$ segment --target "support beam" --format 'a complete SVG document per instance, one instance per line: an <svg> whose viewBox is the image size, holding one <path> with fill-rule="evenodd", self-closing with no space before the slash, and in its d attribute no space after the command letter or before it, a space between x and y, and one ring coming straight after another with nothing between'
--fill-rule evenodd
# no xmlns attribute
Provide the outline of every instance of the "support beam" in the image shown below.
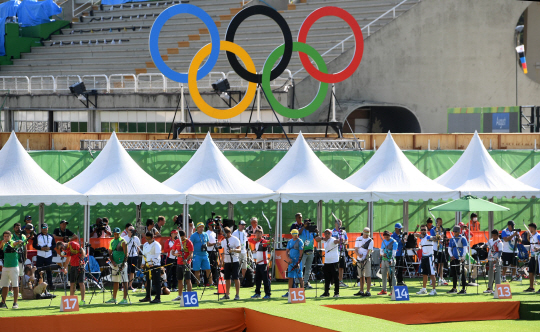
<svg viewBox="0 0 540 332"><path fill-rule="evenodd" d="M408 232L409 230L409 203L408 201L404 201L403 204L403 224L404 232Z"/></svg>
<svg viewBox="0 0 540 332"><path fill-rule="evenodd" d="M38 231L37 233L41 232L41 227L44 222L44 203L40 203L39 206L39 226Z"/></svg>
<svg viewBox="0 0 540 332"><path fill-rule="evenodd" d="M323 202L321 199L317 204L316 222L317 228L320 231L318 232L323 232L322 216L322 212ZM318 247L321 248L323 244L319 243L318 243Z"/></svg>
<svg viewBox="0 0 540 332"><path fill-rule="evenodd" d="M372 235L374 231L374 215L373 217L374 202L368 202L368 220L367 227L369 227L371 232Z"/></svg>
<svg viewBox="0 0 540 332"><path fill-rule="evenodd" d="M228 202L228 213L227 218L231 220L235 219L234 218L234 204L230 202Z"/></svg>
<svg viewBox="0 0 540 332"><path fill-rule="evenodd" d="M489 234L491 234L491 232L494 228L494 213L493 211L489 211L488 214L488 228ZM493 202L493 198L490 198L489 201L492 202ZM488 239L490 236L490 235L488 235Z"/></svg>

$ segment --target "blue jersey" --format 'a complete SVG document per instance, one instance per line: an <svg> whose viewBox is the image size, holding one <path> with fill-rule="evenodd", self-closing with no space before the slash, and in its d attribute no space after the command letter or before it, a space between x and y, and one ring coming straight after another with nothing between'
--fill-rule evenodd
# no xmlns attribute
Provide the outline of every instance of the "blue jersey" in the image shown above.
<svg viewBox="0 0 540 332"><path fill-rule="evenodd" d="M460 236L452 238L449 241L449 246L447 246L451 249L451 253L452 257L457 259L463 256L464 250L468 245L467 241L465 237L460 235Z"/></svg>
<svg viewBox="0 0 540 332"><path fill-rule="evenodd" d="M292 261L291 263L295 263L298 262L300 255L300 250L303 250L304 246L304 244L302 240L298 238L297 240L291 239L287 244L287 248L289 251L289 255Z"/></svg>
<svg viewBox="0 0 540 332"><path fill-rule="evenodd" d="M294 229L298 229L302 228L303 224L299 224L296 222L294 223L290 226L290 231L292 231Z"/></svg>
<svg viewBox="0 0 540 332"><path fill-rule="evenodd" d="M428 230L430 236L434 236L438 235L436 233L436 229L437 228L433 227L432 228Z"/></svg>
<svg viewBox="0 0 540 332"><path fill-rule="evenodd" d="M393 250L397 250L398 244L392 237L388 241L383 239L381 246L381 256L382 260L388 261L392 259L393 259ZM382 257L382 254L386 254L386 257Z"/></svg>
<svg viewBox="0 0 540 332"><path fill-rule="evenodd" d="M200 234L196 232L191 235L190 240L193 244L194 250L194 255L201 256L208 256L208 255L207 251L201 251L202 244L207 244L207 243L209 239L207 234L205 233Z"/></svg>
<svg viewBox="0 0 540 332"><path fill-rule="evenodd" d="M302 241L304 244L304 250L309 251L307 250L312 251L314 247L314 237L315 233L312 233L310 232L306 229L305 229L301 232L303 233L299 235L299 237Z"/></svg>
<svg viewBox="0 0 540 332"><path fill-rule="evenodd" d="M343 238L344 242L343 244L340 243L338 248L340 253L340 256L344 256L345 254L345 249L344 245L347 243L348 239L348 238L347 234L345 230L339 230L333 229L332 232L332 237L339 240Z"/></svg>
<svg viewBox="0 0 540 332"><path fill-rule="evenodd" d="M395 240L396 241L398 245L396 255L396 257L402 256L403 254L403 244L401 241L401 234L399 235L394 232L393 234L392 232L391 238Z"/></svg>

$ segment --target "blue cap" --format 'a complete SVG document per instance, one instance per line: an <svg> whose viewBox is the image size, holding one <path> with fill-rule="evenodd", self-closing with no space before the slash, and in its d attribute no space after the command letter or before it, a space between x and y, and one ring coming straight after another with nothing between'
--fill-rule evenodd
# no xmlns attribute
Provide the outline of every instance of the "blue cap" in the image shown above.
<svg viewBox="0 0 540 332"><path fill-rule="evenodd" d="M395 228L400 229L402 229L404 227L400 224L402 223L396 223L395 226Z"/></svg>

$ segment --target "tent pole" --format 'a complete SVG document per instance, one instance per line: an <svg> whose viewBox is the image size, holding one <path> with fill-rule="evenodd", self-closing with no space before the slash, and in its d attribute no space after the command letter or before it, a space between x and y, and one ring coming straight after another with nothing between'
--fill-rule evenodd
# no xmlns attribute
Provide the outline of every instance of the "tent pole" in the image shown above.
<svg viewBox="0 0 540 332"><path fill-rule="evenodd" d="M281 222L282 216L282 203L283 202L279 201L277 203L277 208L276 229L276 233L275 238L277 242L277 248L281 249L282 245L281 236L282 232L281 231L281 226L282 220Z"/></svg>
<svg viewBox="0 0 540 332"><path fill-rule="evenodd" d="M374 218L373 214L374 202L370 201L372 202L368 202L368 223L367 227L369 227L372 235L374 231Z"/></svg>
<svg viewBox="0 0 540 332"><path fill-rule="evenodd" d="M140 225L140 224L142 221L142 208L141 204L137 204L136 207L136 225Z"/></svg>
<svg viewBox="0 0 540 332"><path fill-rule="evenodd" d="M39 218L38 216L39 222L39 229L41 232L41 226L44 222L44 203L40 203L39 206Z"/></svg>
<svg viewBox="0 0 540 332"><path fill-rule="evenodd" d="M488 214L488 226L489 234L491 234L491 232L494 228L494 213L493 211L489 211ZM490 198L489 201L493 203L493 198ZM491 235L488 235L488 239L489 237Z"/></svg>
<svg viewBox="0 0 540 332"><path fill-rule="evenodd" d="M228 219L233 220L234 218L234 204L230 202L228 202Z"/></svg>
<svg viewBox="0 0 540 332"><path fill-rule="evenodd" d="M408 232L409 228L409 202L407 201L403 201L403 224L404 232Z"/></svg>
<svg viewBox="0 0 540 332"><path fill-rule="evenodd" d="M87 209L87 219L85 232L86 236L86 241L89 242L90 234L90 228L91 210L89 203L86 207Z"/></svg>
<svg viewBox="0 0 540 332"><path fill-rule="evenodd" d="M183 229L189 239L190 234L191 236L189 229L188 231L189 217L189 205L186 200L186 202L183 206Z"/></svg>
<svg viewBox="0 0 540 332"><path fill-rule="evenodd" d="M322 212L323 202L321 199L317 204L317 213L316 218L317 218L316 222L317 228L319 231L320 232L322 232L323 228L322 218L323 214ZM321 243L318 243L318 247L320 248L321 247Z"/></svg>
<svg viewBox="0 0 540 332"><path fill-rule="evenodd" d="M84 244L86 241L86 230L87 212L87 205L83 205L83 239L82 239ZM82 240L79 237L78 241ZM80 236L80 234L77 235Z"/></svg>

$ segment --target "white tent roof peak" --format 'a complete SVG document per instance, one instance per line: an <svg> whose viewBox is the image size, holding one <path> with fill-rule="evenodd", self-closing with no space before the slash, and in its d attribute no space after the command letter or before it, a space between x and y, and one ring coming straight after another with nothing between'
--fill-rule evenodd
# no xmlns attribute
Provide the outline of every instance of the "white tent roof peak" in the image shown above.
<svg viewBox="0 0 540 332"><path fill-rule="evenodd" d="M197 202L204 203L209 202L212 204L219 202L224 204L228 202L235 203L239 201L243 203L260 201L267 202L270 200L279 201L279 195L271 190L258 184L240 172L223 154L216 145L208 132L203 142L191 158L179 171L163 183L169 187L187 194L187 200L189 204Z"/></svg>
<svg viewBox="0 0 540 332"><path fill-rule="evenodd" d="M512 197L518 198L523 197L529 198L539 194L539 190L525 184L514 178L500 167L493 159L485 148L476 130L467 148L459 159L450 169L435 180L438 183L452 189L460 191L462 195L469 193L475 196L491 198Z"/></svg>
<svg viewBox="0 0 540 332"><path fill-rule="evenodd" d="M31 157L19 142L14 132L12 132L7 142L0 151L0 207L6 204L13 205L21 204L24 205L32 204L36 205L43 203L47 205L54 204L61 205L65 203L70 204L78 203L83 204L86 202L86 197L69 188L59 183L46 173Z"/></svg>
<svg viewBox="0 0 540 332"><path fill-rule="evenodd" d="M326 167L322 161L317 157L300 132L296 140L293 145L276 166L256 182L279 193L283 202L287 202L291 200L294 202L303 201L317 201L322 200L326 202L332 200L337 201L362 200L371 201L371 193L367 192L348 183L339 177Z"/></svg>
<svg viewBox="0 0 540 332"><path fill-rule="evenodd" d="M540 190L540 163L538 163L530 170L526 173L517 179L523 183L533 187Z"/></svg>
<svg viewBox="0 0 540 332"><path fill-rule="evenodd" d="M88 196L89 205L112 203L116 205L120 203L128 204L133 203L139 204L143 202L148 204L155 203L161 204L165 202L172 204L176 202L184 203L186 196L164 185L145 172L131 157L122 146L114 131L105 147L90 165L77 176L64 185Z"/></svg>
<svg viewBox="0 0 540 332"><path fill-rule="evenodd" d="M459 193L443 186L437 183L426 176L411 163L395 142L389 131L387 137L376 152L367 163L354 174L345 180L358 187L367 191L372 191L374 199L391 200L397 201L401 199L408 201L409 200L447 199L459 197Z"/></svg>

